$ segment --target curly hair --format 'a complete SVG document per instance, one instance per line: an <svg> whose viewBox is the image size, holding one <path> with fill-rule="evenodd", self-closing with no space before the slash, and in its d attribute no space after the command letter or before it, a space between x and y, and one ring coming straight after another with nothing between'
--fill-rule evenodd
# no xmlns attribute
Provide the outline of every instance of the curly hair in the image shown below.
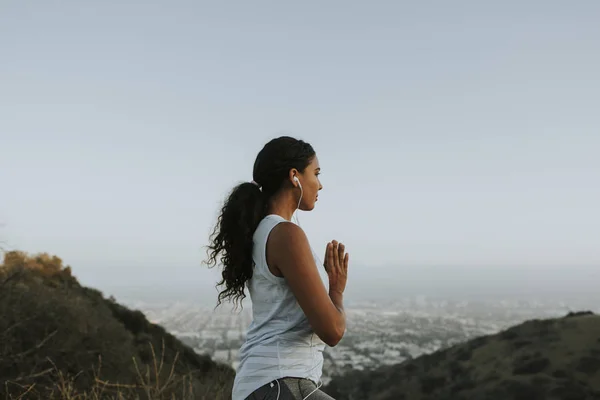
<svg viewBox="0 0 600 400"><path fill-rule="evenodd" d="M219 260L222 267L222 278L216 286L226 286L218 295L217 307L224 300L231 300L237 305L246 297L244 289L247 281L252 277L254 264L252 256L253 246L253 235L261 220L266 216L269 199L277 193L287 178L291 169L303 172L315 156L315 151L311 145L301 140L286 136L270 140L258 154L254 163L253 174L254 183L246 182L235 186L226 199L210 238L207 263L210 268L216 266Z"/></svg>

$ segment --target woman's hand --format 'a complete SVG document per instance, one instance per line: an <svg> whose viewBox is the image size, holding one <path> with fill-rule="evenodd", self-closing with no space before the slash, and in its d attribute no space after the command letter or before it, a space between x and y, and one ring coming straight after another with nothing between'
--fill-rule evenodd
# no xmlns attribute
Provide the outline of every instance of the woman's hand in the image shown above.
<svg viewBox="0 0 600 400"><path fill-rule="evenodd" d="M324 266L329 278L329 292L333 291L343 293L345 289L347 281L347 275L349 259L349 254L345 252L345 245L334 240L327 244Z"/></svg>

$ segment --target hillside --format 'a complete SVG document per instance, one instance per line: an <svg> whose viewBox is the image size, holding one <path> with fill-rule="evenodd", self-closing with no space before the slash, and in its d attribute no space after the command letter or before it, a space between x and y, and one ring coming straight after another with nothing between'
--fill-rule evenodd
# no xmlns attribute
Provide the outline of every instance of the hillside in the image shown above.
<svg viewBox="0 0 600 400"><path fill-rule="evenodd" d="M73 399L77 393L91 399L117 398L117 392L126 398L167 399L177 392L177 399L225 399L230 397L234 372L231 368L215 363L208 357L198 355L161 327L149 322L141 312L130 310L103 296L99 291L81 286L71 274L71 268L63 266L59 258L46 255L29 256L19 252L9 252L0 266L0 397L10 399L28 393L22 398L57 399Z"/></svg>
<svg viewBox="0 0 600 400"><path fill-rule="evenodd" d="M81 286L61 260L44 254L31 256L18 252L9 252L0 268L0 398L13 399L172 399L206 399L217 400L230 398L233 370L196 353L162 328L149 322L142 313L119 305L114 299L106 299L99 291ZM337 400L484 400L506 399L529 400L575 400L600 399L600 317L591 313L575 313L562 318L529 321L497 334L483 337L391 367L383 367L373 371L356 371L334 379L323 389Z"/></svg>
<svg viewBox="0 0 600 400"><path fill-rule="evenodd" d="M587 312L570 314L564 318L528 321L497 334L478 338L462 344L394 366L367 372L356 371L348 375L334 378L324 390L338 400L445 400L478 399L495 400L552 400L556 399L575 400L600 399L600 316Z"/></svg>

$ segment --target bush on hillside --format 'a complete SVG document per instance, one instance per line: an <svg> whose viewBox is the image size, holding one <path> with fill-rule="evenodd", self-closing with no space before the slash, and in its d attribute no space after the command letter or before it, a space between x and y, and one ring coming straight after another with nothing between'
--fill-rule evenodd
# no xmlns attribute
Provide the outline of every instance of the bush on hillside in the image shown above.
<svg viewBox="0 0 600 400"><path fill-rule="evenodd" d="M206 356L200 356L158 325L150 323L140 311L132 311L110 299L105 299L100 291L81 286L73 275L69 266L65 266L60 258L46 254L30 256L22 252L7 252L0 268L0 398L17 398L27 391L27 398L74 398L75 393L92 398L102 391L102 398L126 394L127 398L161 398L217 399L230 397L234 371L227 366L216 363Z"/></svg>

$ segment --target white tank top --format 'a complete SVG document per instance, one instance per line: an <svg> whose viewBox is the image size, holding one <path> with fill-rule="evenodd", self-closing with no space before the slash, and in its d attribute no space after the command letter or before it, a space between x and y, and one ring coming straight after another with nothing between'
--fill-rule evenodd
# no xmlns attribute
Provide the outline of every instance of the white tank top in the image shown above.
<svg viewBox="0 0 600 400"><path fill-rule="evenodd" d="M284 278L273 275L268 268L266 260L266 243L271 230L278 224L287 220L277 215L268 215L260 223L253 236L253 260L255 264L252 277L247 283L253 311L253 319L248 329L245 342L240 349L240 363L237 369L233 387L232 400L243 400L259 387L278 378L289 377L307 378L318 384L322 374L324 342L314 333L304 313Z"/></svg>

